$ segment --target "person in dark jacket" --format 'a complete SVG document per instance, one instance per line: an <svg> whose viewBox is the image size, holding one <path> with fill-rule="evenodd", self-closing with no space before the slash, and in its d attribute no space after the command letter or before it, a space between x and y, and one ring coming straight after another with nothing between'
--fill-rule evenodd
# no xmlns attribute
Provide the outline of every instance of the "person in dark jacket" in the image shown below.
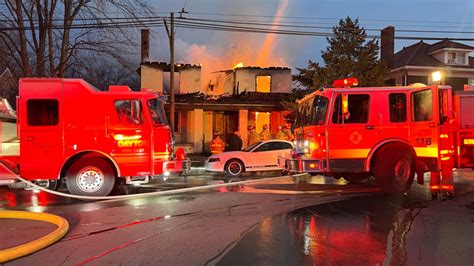
<svg viewBox="0 0 474 266"><path fill-rule="evenodd" d="M238 130L233 133L233 134L229 136L228 141L228 151L240 151L242 148L242 140L240 136L240 132Z"/></svg>

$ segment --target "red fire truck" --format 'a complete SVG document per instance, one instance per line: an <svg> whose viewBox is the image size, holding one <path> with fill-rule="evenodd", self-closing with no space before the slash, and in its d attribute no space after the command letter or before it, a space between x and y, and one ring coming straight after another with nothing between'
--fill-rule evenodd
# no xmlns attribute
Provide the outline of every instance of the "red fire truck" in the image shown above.
<svg viewBox="0 0 474 266"><path fill-rule="evenodd" d="M358 182L373 175L384 191L391 193L401 193L407 191L413 183L416 172L418 183L423 184L423 173L431 172L431 189L433 197L437 197L441 191L448 196L453 196L453 184L452 180L453 168L474 168L474 90L454 91L448 86L429 86L418 84L412 86L355 88L350 86L358 83L356 79L347 79L334 82L334 87L316 91L298 101L299 110L295 128L296 148L291 158L285 158L285 169L290 172L305 172L322 174L338 178L343 177L350 182ZM442 171L443 183L438 179Z"/></svg>
<svg viewBox="0 0 474 266"><path fill-rule="evenodd" d="M64 179L71 194L101 196L109 194L118 178L124 178L127 184L146 183L152 178L173 172L187 171L190 167L190 161L186 158L183 150L179 149L174 154L172 139L163 105L165 98L150 91L132 92L128 86L110 86L108 91L101 91L80 79L25 78L20 80L17 104L16 134L6 132L13 127L4 119L2 125L2 150L0 154L0 180L4 184L15 185L14 180L16 175L46 186ZM2 113L4 118L12 112L4 108Z"/></svg>

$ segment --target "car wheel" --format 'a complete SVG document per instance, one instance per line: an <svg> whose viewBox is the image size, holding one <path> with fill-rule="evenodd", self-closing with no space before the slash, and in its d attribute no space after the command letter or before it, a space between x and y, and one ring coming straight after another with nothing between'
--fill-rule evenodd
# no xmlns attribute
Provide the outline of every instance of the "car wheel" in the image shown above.
<svg viewBox="0 0 474 266"><path fill-rule="evenodd" d="M67 173L66 180L67 186L70 192L75 195L98 196L106 196L111 192L114 186L116 178L112 167L105 159L98 157L87 157L74 162Z"/></svg>
<svg viewBox="0 0 474 266"><path fill-rule="evenodd" d="M225 171L228 176L232 177L236 177L241 176L244 171L245 168L243 162L237 159L232 159L228 161L225 166Z"/></svg>

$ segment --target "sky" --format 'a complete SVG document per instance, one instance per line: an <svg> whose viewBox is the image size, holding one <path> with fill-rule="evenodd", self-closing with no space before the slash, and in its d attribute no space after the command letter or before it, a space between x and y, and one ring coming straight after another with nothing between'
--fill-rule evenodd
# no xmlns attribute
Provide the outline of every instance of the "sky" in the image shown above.
<svg viewBox="0 0 474 266"><path fill-rule="evenodd" d="M360 25L367 29L379 30L387 26L395 26L395 29L467 31L472 33L453 34L396 32L395 36L418 36L474 38L474 0L359 0L205 0L150 0L150 4L155 11L164 16L171 11L177 12L183 8L188 12L185 16L190 18L260 20L269 22L277 12L283 16L280 23L298 22L305 25L325 26L330 27L335 26L340 18L348 16L359 19ZM321 53L328 45L325 37L275 35L269 38L266 34L246 33L235 33L179 28L176 33L176 41L175 50L177 61L203 65L203 72L215 71L230 68L239 61L247 65L256 65L257 58L262 51L266 38L273 39L268 58L263 65L273 65L288 66L293 69L306 66L308 60L322 62ZM169 61L169 49L167 36L163 27L152 28L151 60ZM418 41L409 41L395 40L395 52ZM223 16L222 14L246 15L248 17ZM380 31L372 31L367 34L379 35ZM301 29L315 31L331 31L319 29ZM473 46L474 42L463 42ZM293 17L306 17L305 19Z"/></svg>

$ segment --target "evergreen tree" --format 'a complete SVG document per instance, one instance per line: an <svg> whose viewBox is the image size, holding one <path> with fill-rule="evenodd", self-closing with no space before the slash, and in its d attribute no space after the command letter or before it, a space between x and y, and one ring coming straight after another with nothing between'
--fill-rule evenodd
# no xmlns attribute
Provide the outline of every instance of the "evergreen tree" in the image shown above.
<svg viewBox="0 0 474 266"><path fill-rule="evenodd" d="M306 68L298 68L299 73L292 78L305 88L317 89L324 87L331 87L333 81L337 79L342 79L348 77L356 77L359 81L359 86L382 86L387 73L387 69L385 65L379 62L378 57L379 48L377 40L373 39L366 41L367 35L364 29L359 26L358 19L353 21L349 16L340 20L338 25L332 28L334 36L327 38L329 45L325 51L322 51L322 57L326 66L321 66L316 62L310 60Z"/></svg>

